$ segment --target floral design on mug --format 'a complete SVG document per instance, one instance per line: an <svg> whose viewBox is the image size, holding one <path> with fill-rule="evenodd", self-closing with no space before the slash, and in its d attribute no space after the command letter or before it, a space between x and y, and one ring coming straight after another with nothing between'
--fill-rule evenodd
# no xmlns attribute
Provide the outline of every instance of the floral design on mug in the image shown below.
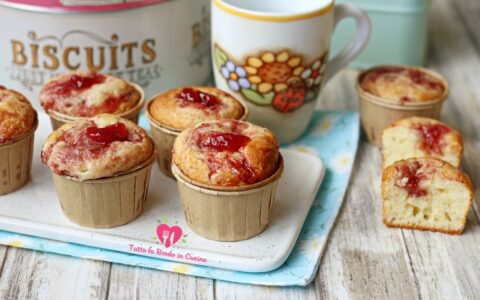
<svg viewBox="0 0 480 300"><path fill-rule="evenodd" d="M304 104L308 102L313 101L317 98L323 79L328 53L324 53L321 57L315 60L309 65L301 64L304 60L302 56L293 54L291 51L285 50L277 52L265 51L256 56L248 56L245 60L244 64L240 64L233 59L219 46L215 44L214 51L214 60L222 76L232 91L240 93L245 99L257 105L266 106L271 106L277 111L283 113L292 112L298 109Z"/></svg>

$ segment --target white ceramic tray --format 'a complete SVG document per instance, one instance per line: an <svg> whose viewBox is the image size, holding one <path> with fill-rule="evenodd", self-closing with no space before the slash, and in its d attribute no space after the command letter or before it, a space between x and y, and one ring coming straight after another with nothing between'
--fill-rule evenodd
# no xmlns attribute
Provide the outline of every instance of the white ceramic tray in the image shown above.
<svg viewBox="0 0 480 300"><path fill-rule="evenodd" d="M249 240L238 242L216 242L205 239L192 232L185 224L175 181L162 175L155 164L153 169L146 210L138 219L127 225L111 229L92 230L80 227L72 223L62 214L60 206L57 200L50 172L40 161L40 148L47 135L51 131L49 121L46 116L42 115L36 137L32 175L33 179L22 189L14 193L0 197L0 230L20 233L39 237L163 259L239 271L256 272L264 272L272 270L282 265L292 250L324 175L324 168L320 159L315 156L287 150L281 150L285 160L285 171L280 181L276 202L273 209L271 223L263 233ZM165 242L163 232L170 232L170 243Z"/></svg>

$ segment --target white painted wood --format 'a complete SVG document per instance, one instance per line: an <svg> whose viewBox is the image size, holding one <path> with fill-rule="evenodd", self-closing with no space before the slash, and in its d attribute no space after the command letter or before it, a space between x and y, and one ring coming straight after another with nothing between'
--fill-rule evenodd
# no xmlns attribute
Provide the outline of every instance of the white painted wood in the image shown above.
<svg viewBox="0 0 480 300"><path fill-rule="evenodd" d="M0 278L1 280L1 276L5 260L6 254L8 247L1 245L0 248Z"/></svg>
<svg viewBox="0 0 480 300"><path fill-rule="evenodd" d="M477 0L462 4L449 1L439 1L432 7L431 18L431 66L446 76L451 84L451 95L444 108L442 116L443 120L460 130L465 140L465 150L462 165L474 182L474 186L478 186L480 177L480 163L478 155L480 154L480 121L478 117L480 112L480 92L479 79L480 61L478 43L472 37L480 38L480 34L471 35L471 29L465 21L471 22L477 11L475 19L478 25L478 14L480 6ZM480 262L480 229L478 209L479 189L475 192L477 204L468 216L468 222L465 233L461 236L452 236L405 230L404 234L407 246L411 254L412 264L419 286L419 291L422 298L450 299L480 299L480 270L477 266ZM455 7L463 8L463 16L470 16L463 19ZM467 13L467 6L473 10ZM474 5L478 8L473 9Z"/></svg>
<svg viewBox="0 0 480 300"><path fill-rule="evenodd" d="M113 264L111 269L110 284L108 294L108 299L116 300L127 299L199 299L214 299L213 292L214 280L193 277L179 274L133 267Z"/></svg>
<svg viewBox="0 0 480 300"><path fill-rule="evenodd" d="M344 204L343 212L337 220L337 224L333 232L321 265L319 275L315 280L320 294L326 298L340 298L367 299L371 298L384 299L414 299L418 297L416 290L416 279L411 269L409 256L406 250L401 231L387 229L383 224L381 219L380 180L380 154L377 148L364 142L357 157L355 176L351 180L351 186Z"/></svg>
<svg viewBox="0 0 480 300"><path fill-rule="evenodd" d="M217 281L215 283L215 299L242 300L246 299L250 300L257 299L292 300L305 300L318 299L313 284L306 288L298 287L264 287Z"/></svg>
<svg viewBox="0 0 480 300"><path fill-rule="evenodd" d="M10 247L8 250L3 270L0 279L0 299L105 299L106 295L109 275L109 263L100 262L50 254Z"/></svg>

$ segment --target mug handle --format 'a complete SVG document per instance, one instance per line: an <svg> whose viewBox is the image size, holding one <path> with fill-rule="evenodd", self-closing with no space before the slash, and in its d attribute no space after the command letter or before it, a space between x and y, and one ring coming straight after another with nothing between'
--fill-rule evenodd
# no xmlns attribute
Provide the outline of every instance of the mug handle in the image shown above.
<svg viewBox="0 0 480 300"><path fill-rule="evenodd" d="M344 49L331 60L327 64L324 77L325 79L325 83L329 80L339 71L346 66L352 60L361 53L361 52L365 47L370 37L371 29L371 24L368 15L356 5L349 3L344 3L340 4L336 4L334 14L334 29L344 18L353 17L356 23L356 32L354 37L347 45Z"/></svg>

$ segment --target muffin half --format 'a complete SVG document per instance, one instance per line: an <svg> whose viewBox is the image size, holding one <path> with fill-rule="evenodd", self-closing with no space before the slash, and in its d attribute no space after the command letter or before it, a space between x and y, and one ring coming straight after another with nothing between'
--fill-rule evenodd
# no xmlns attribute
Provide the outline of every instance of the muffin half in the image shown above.
<svg viewBox="0 0 480 300"><path fill-rule="evenodd" d="M382 179L383 221L387 226L394 227L435 231L452 234L461 234L464 229L468 212L472 204L473 192L472 184L468 176L450 164L435 158L410 158L412 159L397 161L384 170Z"/></svg>
<svg viewBox="0 0 480 300"><path fill-rule="evenodd" d="M463 141L460 133L441 122L434 119L417 117L412 117L397 121L392 124L383 131L382 140L383 166L386 167L399 160L417 157L434 157L448 162L457 168L460 165L463 148Z"/></svg>

